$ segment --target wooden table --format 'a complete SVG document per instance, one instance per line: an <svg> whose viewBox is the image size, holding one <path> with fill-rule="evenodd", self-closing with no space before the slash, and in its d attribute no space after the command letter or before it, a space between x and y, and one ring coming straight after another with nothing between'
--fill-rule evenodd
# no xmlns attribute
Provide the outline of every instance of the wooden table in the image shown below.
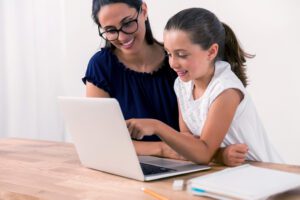
<svg viewBox="0 0 300 200"><path fill-rule="evenodd" d="M186 191L172 191L172 184L175 179L182 179L186 180L225 168L220 166L215 166L209 171L195 173L149 182L141 182L101 172L83 167L80 163L73 144L68 143L19 139L0 139L0 200L5 199L27 200L48 199L61 200L90 199L118 200L122 199L135 200L156 200L152 197L140 191L142 187L148 188L170 199L187 199L192 200L209 199L194 196ZM292 172L300 174L300 166L281 165L266 163L251 163L254 165L269 168ZM273 197L272 199L300 199L300 188Z"/></svg>

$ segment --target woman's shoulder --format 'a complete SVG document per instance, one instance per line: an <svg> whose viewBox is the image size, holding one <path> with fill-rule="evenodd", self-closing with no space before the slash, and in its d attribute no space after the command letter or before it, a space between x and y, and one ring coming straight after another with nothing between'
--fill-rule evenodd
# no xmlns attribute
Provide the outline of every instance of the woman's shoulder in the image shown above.
<svg viewBox="0 0 300 200"><path fill-rule="evenodd" d="M102 48L94 54L90 59L90 62L98 62L96 63L103 62L107 62L113 59L115 59L112 51L110 48Z"/></svg>

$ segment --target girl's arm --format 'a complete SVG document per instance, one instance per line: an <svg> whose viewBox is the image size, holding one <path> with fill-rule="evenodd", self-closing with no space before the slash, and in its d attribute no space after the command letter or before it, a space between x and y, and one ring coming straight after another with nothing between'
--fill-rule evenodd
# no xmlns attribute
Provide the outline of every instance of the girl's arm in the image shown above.
<svg viewBox="0 0 300 200"><path fill-rule="evenodd" d="M160 138L181 155L187 159L200 164L208 164L218 149L228 130L232 121L236 110L243 97L239 90L231 89L227 89L217 97L210 107L206 121L201 134L201 138L196 138L186 134L180 134L175 130L167 125L157 120L133 119L127 121L128 128L133 138L141 138L145 135L152 135L153 133L157 134Z"/></svg>
<svg viewBox="0 0 300 200"><path fill-rule="evenodd" d="M237 166L242 164L245 162L247 151L248 153L248 146L245 144L233 144L226 147L220 148L218 149L216 154L213 159L213 162L224 164L228 166Z"/></svg>
<svg viewBox="0 0 300 200"><path fill-rule="evenodd" d="M182 160L186 160L186 158L185 158L179 154L168 145L164 142L151 142L137 141L133 141L134 146L136 151L138 155L144 155L161 157L175 159ZM181 115L180 108L178 108L179 114L179 127L181 131L180 135L181 134L184 134L190 137L193 137L183 120ZM127 120L127 124L129 120Z"/></svg>

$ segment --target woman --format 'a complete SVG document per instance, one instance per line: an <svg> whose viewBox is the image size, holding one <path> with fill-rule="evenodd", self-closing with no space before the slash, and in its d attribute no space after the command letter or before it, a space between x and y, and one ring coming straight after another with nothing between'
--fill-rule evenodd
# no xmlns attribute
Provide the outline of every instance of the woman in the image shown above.
<svg viewBox="0 0 300 200"><path fill-rule="evenodd" d="M136 118L152 118L163 122L179 131L178 120L178 112L176 96L173 90L173 85L177 75L169 66L166 54L162 45L154 39L152 33L148 18L147 5L140 0L93 0L93 19L98 26L99 34L106 42L105 48L95 54L90 60L85 76L83 80L86 85L87 97L112 97L117 99L120 104L125 119ZM139 155L153 155L179 159L184 159L155 135L150 136L145 136L142 141L134 141L135 147ZM244 153L247 148L246 144L227 149L223 154L226 158L230 158L231 152L236 156L225 161L226 164L232 164L228 160L241 163L244 157ZM142 142L144 141L154 141L152 142ZM234 149L239 149L238 152Z"/></svg>

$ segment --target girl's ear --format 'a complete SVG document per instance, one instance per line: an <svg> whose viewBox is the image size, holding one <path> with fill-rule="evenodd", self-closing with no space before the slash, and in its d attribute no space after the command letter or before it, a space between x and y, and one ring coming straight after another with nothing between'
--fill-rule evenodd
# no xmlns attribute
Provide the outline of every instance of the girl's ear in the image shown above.
<svg viewBox="0 0 300 200"><path fill-rule="evenodd" d="M141 6L141 13L144 17L146 21L148 18L148 10L147 5L144 1Z"/></svg>
<svg viewBox="0 0 300 200"><path fill-rule="evenodd" d="M215 44L212 44L210 48L208 50L208 59L211 61L213 61L216 57L217 56L219 47L217 43L213 43Z"/></svg>

